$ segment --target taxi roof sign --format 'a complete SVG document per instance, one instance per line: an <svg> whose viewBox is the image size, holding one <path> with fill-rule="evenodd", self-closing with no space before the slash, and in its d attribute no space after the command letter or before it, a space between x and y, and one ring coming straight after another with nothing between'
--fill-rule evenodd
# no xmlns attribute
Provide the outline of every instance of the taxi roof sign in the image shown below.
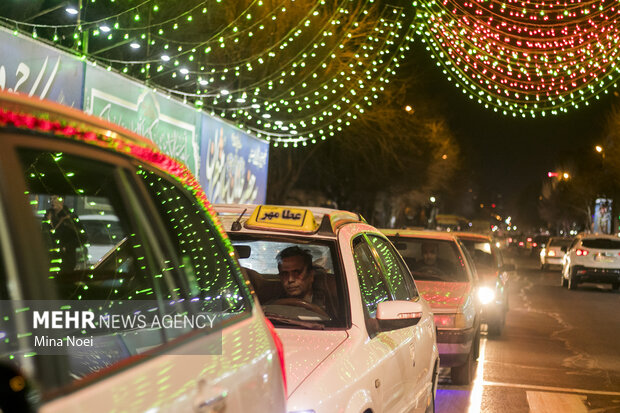
<svg viewBox="0 0 620 413"><path fill-rule="evenodd" d="M312 212L308 209L291 207L262 205L255 208L252 214L245 224L246 228L261 229L274 229L302 233L315 233L319 227Z"/></svg>

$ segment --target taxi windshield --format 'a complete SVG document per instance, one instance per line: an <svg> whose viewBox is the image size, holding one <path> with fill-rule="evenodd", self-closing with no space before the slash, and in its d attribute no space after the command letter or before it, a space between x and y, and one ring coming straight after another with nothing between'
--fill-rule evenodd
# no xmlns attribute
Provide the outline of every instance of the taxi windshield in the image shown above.
<svg viewBox="0 0 620 413"><path fill-rule="evenodd" d="M345 327L346 303L341 292L343 283L333 242L316 240L282 239L262 239L244 234L229 234L239 256L239 262L249 278L267 317L277 326L320 329Z"/></svg>

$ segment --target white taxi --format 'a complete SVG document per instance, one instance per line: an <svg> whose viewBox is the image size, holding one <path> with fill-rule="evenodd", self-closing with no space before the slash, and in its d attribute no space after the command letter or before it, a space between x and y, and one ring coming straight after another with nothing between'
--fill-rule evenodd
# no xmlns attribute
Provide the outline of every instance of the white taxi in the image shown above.
<svg viewBox="0 0 620 413"><path fill-rule="evenodd" d="M162 152L148 140L103 120L54 103L0 91L0 348L0 411L53 413L114 412L285 412L286 404L281 345L273 327L264 317L241 270L232 247L202 189L185 166ZM87 250L92 260L81 259ZM90 225L96 217L98 225Z"/></svg>
<svg viewBox="0 0 620 413"><path fill-rule="evenodd" d="M463 245L452 232L404 230L384 229L383 231L394 244L411 270L420 294L428 301L435 315L435 321L438 331L437 339L442 367L450 367L452 384L468 384L474 379L475 363L479 354L480 331L482 304L477 295L479 281L473 261Z"/></svg>
<svg viewBox="0 0 620 413"><path fill-rule="evenodd" d="M327 209L258 205L215 205L216 209L259 298L266 316L274 325L283 342L288 386L287 411L292 412L347 412L351 413L376 412L433 412L439 363L434 320L429 306L419 294L402 258L385 236L354 213Z"/></svg>

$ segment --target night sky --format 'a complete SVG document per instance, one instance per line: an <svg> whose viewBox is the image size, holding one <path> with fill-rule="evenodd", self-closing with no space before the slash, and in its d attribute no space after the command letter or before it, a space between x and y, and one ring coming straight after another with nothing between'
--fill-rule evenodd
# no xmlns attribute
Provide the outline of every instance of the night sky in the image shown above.
<svg viewBox="0 0 620 413"><path fill-rule="evenodd" d="M415 61L413 70L418 72L424 92L440 103L442 114L447 118L461 148L466 164L467 171L471 173L472 181L479 186L481 200L497 202L499 193L505 201L513 200L528 187L539 188L548 171L552 171L578 157L593 151L594 145L601 142L607 115L614 100L619 100L611 94L605 95L598 101L591 101L589 106L583 106L560 115L532 118L515 118L497 113L471 100L449 81L418 41L409 57Z"/></svg>

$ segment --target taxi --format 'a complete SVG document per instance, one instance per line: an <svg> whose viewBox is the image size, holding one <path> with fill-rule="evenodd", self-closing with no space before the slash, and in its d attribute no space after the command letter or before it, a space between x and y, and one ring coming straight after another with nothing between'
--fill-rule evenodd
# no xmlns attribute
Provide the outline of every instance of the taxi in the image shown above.
<svg viewBox="0 0 620 413"><path fill-rule="evenodd" d="M450 368L450 375L453 384L468 384L474 379L475 363L479 354L481 314L482 310L480 301L477 297L478 279L475 267L463 244L450 232L411 230L382 229L400 253L411 271L419 292L430 305L434 315L438 331L437 340L442 367Z"/></svg>
<svg viewBox="0 0 620 413"><path fill-rule="evenodd" d="M201 187L185 166L160 151L152 142L120 127L59 104L0 91L0 315L0 411L49 413L241 411L286 412L285 383L281 344L273 327L264 317L244 277L232 247Z"/></svg>
<svg viewBox="0 0 620 413"><path fill-rule="evenodd" d="M215 205L216 210L237 252L240 263L248 275L266 316L274 325L283 343L288 389L287 412L348 412L352 413L377 412L433 412L439 363L434 320L429 306L419 293L403 260L388 239L357 214L325 208L264 205Z"/></svg>

